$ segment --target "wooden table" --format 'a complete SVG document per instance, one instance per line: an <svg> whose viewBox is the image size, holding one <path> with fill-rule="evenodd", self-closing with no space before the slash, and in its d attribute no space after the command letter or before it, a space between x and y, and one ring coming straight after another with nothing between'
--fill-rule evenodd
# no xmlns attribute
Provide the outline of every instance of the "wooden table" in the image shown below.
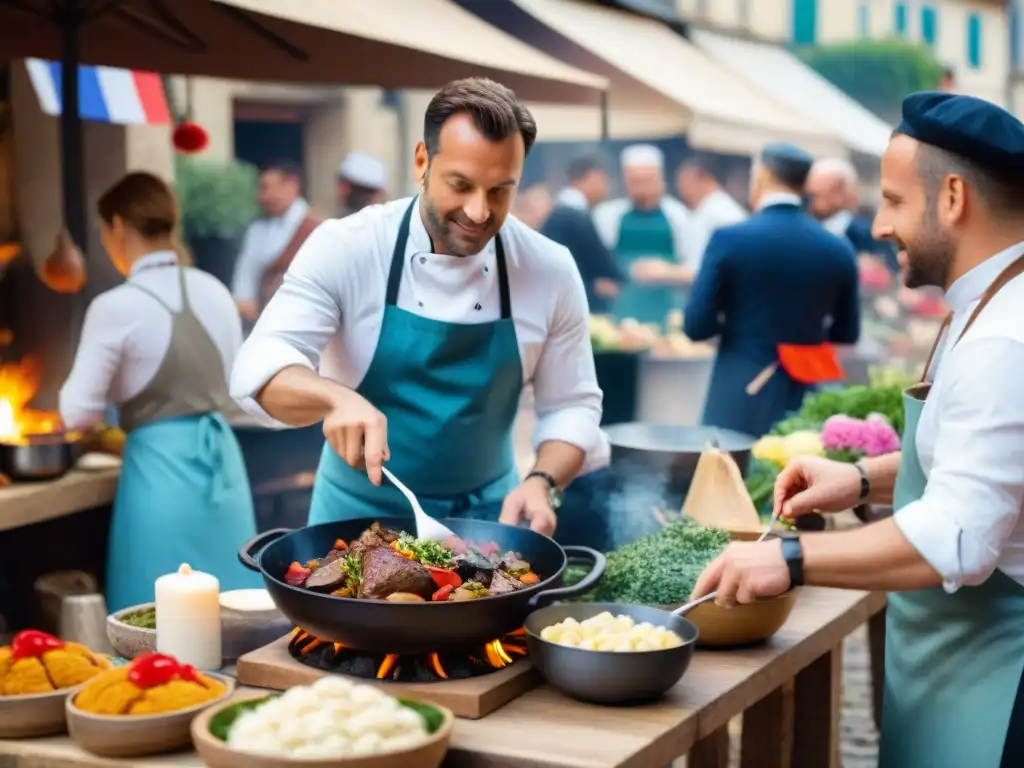
<svg viewBox="0 0 1024 768"><path fill-rule="evenodd" d="M725 768L728 755L727 722L744 712L744 741L754 745L744 749L742 768L832 768L838 765L838 727L841 690L841 645L844 638L884 606L884 595L856 591L804 588L788 622L766 646L734 651L698 651L685 677L661 703L628 709L593 706L567 699L546 685L524 695L482 720L457 720L450 754L445 764L448 768L539 768L546 765L579 768L658 768L689 752L689 768ZM0 768L108 768L131 765L140 768L199 768L203 765L194 753L127 761L104 760L84 754L65 737L31 740L0 740Z"/></svg>
<svg viewBox="0 0 1024 768"><path fill-rule="evenodd" d="M35 483L16 483L10 486L0 488L0 531L17 528L61 517L112 503L116 492L120 468L93 471L73 470L58 480Z"/></svg>

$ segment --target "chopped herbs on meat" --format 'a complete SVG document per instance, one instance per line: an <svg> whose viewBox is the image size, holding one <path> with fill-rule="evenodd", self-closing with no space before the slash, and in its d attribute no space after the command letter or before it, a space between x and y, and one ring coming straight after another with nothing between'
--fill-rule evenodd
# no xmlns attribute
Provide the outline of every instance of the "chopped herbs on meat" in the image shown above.
<svg viewBox="0 0 1024 768"><path fill-rule="evenodd" d="M411 552L414 558L425 565L440 567L449 567L453 559L453 552L436 541L416 538L409 534L404 533L398 538L397 547L402 552Z"/></svg>
<svg viewBox="0 0 1024 768"><path fill-rule="evenodd" d="M671 605L685 602L689 597L701 572L725 547L732 539L728 532L700 526L686 519L678 519L671 522L660 531L646 535L607 554L607 566L603 577L595 589L584 598L588 601L629 603L655 605ZM564 580L568 584L577 583L588 571L587 567L569 566Z"/></svg>

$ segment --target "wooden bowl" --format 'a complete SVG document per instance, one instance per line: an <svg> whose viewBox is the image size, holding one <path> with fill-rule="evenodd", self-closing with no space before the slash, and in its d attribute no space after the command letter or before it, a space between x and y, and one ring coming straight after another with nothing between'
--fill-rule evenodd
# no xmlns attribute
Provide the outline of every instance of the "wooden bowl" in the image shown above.
<svg viewBox="0 0 1024 768"><path fill-rule="evenodd" d="M77 692L65 697L64 707L66 712L68 732L72 740L83 749L93 754L106 757L140 757L168 752L188 747L191 741L190 725L197 714L230 698L236 682L231 678L216 674L204 673L225 685L227 689L220 697L189 708L161 714L149 715L97 715L80 709L73 703Z"/></svg>
<svg viewBox="0 0 1024 768"><path fill-rule="evenodd" d="M67 727L65 711L65 701L70 693L77 693L81 686L62 689L50 693L6 696L0 696L0 738L30 738L54 735L64 733Z"/></svg>
<svg viewBox="0 0 1024 768"><path fill-rule="evenodd" d="M449 709L433 704L429 705L444 714L444 723L425 743L411 749L378 755L362 757L306 758L284 758L276 756L263 756L230 748L227 744L211 734L209 728L211 719L220 711L244 699L240 697L216 707L209 708L192 721L192 737L194 745L207 768L285 768L293 766L299 768L440 768L449 748L454 722L454 715ZM266 698L266 693L243 697L245 699Z"/></svg>
<svg viewBox="0 0 1024 768"><path fill-rule="evenodd" d="M724 647L750 645L764 641L776 633L788 619L797 598L798 589L773 598L727 608L723 608L712 602L704 603L686 614L686 618L698 626L699 632L697 647Z"/></svg>
<svg viewBox="0 0 1024 768"><path fill-rule="evenodd" d="M138 627L122 622L121 617L154 607L155 603L147 603L126 608L109 615L106 623L108 640L113 648L120 657L130 660L145 652L156 650L156 630Z"/></svg>

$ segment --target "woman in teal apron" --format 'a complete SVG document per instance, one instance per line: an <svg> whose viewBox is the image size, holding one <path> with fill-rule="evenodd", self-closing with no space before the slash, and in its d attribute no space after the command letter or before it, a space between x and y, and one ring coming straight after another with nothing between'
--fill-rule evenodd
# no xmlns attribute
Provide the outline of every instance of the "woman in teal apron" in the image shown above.
<svg viewBox="0 0 1024 768"><path fill-rule="evenodd" d="M511 431L519 404L523 372L512 314L505 253L500 235L495 236L501 319L481 324L461 324L424 318L397 306L411 217L419 201L415 197L404 213L393 250L380 336L370 366L356 391L386 416L388 424L389 469L418 496L426 512L437 517L475 515L474 509L496 521L504 497L518 485ZM370 482L365 471L348 466L327 443L322 452L309 514L309 524L361 518L413 516L407 501L390 482L378 487Z"/></svg>
<svg viewBox="0 0 1024 768"><path fill-rule="evenodd" d="M879 768L1018 768L1024 765L1024 586L997 569L983 584L948 593L941 587L888 594L883 722ZM947 316L929 356L922 383L905 391L906 434L892 502L895 511L922 497L928 480L919 461L914 438L930 385L924 382L940 340L953 315ZM1024 257L1011 264L985 292L954 346L997 292L1013 278L1024 273Z"/></svg>
<svg viewBox="0 0 1024 768"><path fill-rule="evenodd" d="M110 611L154 600L154 580L185 563L219 578L222 590L260 587L260 578L238 564L237 547L256 533L252 496L239 445L221 410L231 409L222 354L190 304L186 277L193 271L178 264L173 248L173 234L178 226L176 205L169 187L152 175L130 174L103 196L98 205L104 244L116 268L129 278L119 290L140 291L171 316L171 340L153 378L139 391L119 404L119 425L128 433L110 530L106 578L107 605ZM164 280L180 285L181 309L175 311L155 292L134 280L138 273L161 270ZM119 350L119 369L130 370L136 363L129 347ZM97 361L77 360L71 378ZM147 322L142 314L135 322ZM232 321L239 322L236 309Z"/></svg>

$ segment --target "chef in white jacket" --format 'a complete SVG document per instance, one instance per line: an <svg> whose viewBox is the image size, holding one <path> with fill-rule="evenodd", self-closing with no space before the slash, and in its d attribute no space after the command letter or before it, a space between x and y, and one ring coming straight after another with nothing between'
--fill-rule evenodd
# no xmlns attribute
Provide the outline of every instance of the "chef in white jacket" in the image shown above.
<svg viewBox="0 0 1024 768"><path fill-rule="evenodd" d="M394 486L382 480L383 463L418 496L429 513L441 516L469 514L482 505L501 509L501 521L551 534L562 489L583 469L605 464L609 449L599 428L602 395L595 378L584 286L569 252L508 215L536 129L531 115L507 88L489 80L472 78L447 84L432 100L426 111L424 139L415 147L415 169L420 194L325 223L306 241L237 358L231 381L232 394L246 410L273 423L300 426L323 421L326 441L313 494L309 522L410 515L409 506ZM521 482L516 470L511 430L524 384L532 384L537 415L535 466Z"/></svg>

